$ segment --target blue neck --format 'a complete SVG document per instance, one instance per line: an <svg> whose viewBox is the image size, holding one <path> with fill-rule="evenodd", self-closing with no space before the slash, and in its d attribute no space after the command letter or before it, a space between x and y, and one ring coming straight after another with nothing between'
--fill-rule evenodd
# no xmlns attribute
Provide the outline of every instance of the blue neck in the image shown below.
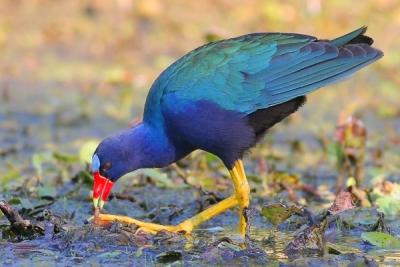
<svg viewBox="0 0 400 267"><path fill-rule="evenodd" d="M148 120L144 120L143 122L132 128L120 132L108 137L101 142L94 154L99 158L100 164L110 163L111 167L106 170L102 169L105 175L114 181L126 174L135 170L143 168L158 168L166 166L188 154L191 150L172 140L169 136L175 136L167 134L162 120Z"/></svg>
<svg viewBox="0 0 400 267"><path fill-rule="evenodd" d="M175 161L177 159L175 146L171 143L163 128L154 125L143 122L128 130L127 143L132 144L133 149L131 149L126 153L131 154L128 158L132 160L134 164L129 164L136 169L143 168L153 168L164 167Z"/></svg>
<svg viewBox="0 0 400 267"><path fill-rule="evenodd" d="M165 125L165 120L162 114L160 102L162 91L159 89L160 81L157 79L150 90L145 105L143 122L134 127L124 131L109 138L109 145L105 144L111 149L106 149L109 155L116 155L112 162L118 162L118 166L111 168L110 173L116 179L129 172L142 168L158 168L166 166L185 156L193 150L192 148L179 143L179 140L172 140L176 133L167 132Z"/></svg>

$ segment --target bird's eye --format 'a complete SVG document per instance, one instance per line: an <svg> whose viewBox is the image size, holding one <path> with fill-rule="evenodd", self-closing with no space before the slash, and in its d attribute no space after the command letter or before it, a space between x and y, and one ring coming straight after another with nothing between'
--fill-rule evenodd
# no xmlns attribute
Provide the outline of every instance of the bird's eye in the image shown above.
<svg viewBox="0 0 400 267"><path fill-rule="evenodd" d="M109 170L112 166L113 165L109 162L106 162L103 166L102 170L103 169L105 171Z"/></svg>

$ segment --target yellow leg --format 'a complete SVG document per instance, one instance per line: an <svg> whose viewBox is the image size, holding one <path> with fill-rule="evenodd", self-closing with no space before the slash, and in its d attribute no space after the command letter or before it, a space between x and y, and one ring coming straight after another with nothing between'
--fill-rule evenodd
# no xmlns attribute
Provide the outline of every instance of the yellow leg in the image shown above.
<svg viewBox="0 0 400 267"><path fill-rule="evenodd" d="M95 221L106 222L117 221L129 224L134 224L138 226L140 230L151 233L156 233L163 230L171 232L190 234L194 228L206 221L220 214L229 209L239 205L240 209L239 214L240 218L239 227L240 234L244 237L246 232L247 218L244 211L249 205L249 186L245 175L242 161L238 160L230 171L231 177L233 181L235 190L235 194L203 211L200 213L188 219L177 225L163 225L141 221L125 216L106 214L98 214L98 218L91 217L89 221L93 220Z"/></svg>
<svg viewBox="0 0 400 267"><path fill-rule="evenodd" d="M125 216L116 215L108 214L99 214L97 218L91 217L89 221L95 220L99 220L103 222L112 221L117 221L129 224L134 224L138 226L140 230L154 234L158 232L163 230L171 232L180 233L190 234L195 227L208 220L222 213L228 209L232 208L238 205L238 201L235 195L229 197L222 201L216 204L196 215L188 219L177 225L163 225L141 221L136 219Z"/></svg>
<svg viewBox="0 0 400 267"><path fill-rule="evenodd" d="M239 203L239 232L242 237L245 237L248 220L246 213L246 209L249 207L250 199L250 188L248 184L244 169L243 163L241 160L237 160L234 165L234 166L230 171L231 177L233 181L235 189L235 193Z"/></svg>

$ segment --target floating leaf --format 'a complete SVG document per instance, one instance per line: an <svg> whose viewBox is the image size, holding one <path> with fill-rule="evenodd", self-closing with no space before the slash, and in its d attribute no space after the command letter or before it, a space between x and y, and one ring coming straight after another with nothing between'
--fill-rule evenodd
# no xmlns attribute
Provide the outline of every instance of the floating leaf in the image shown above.
<svg viewBox="0 0 400 267"><path fill-rule="evenodd" d="M24 209L28 209L29 210L34 208L32 204L29 200L30 199L24 198L19 198L21 205Z"/></svg>
<svg viewBox="0 0 400 267"><path fill-rule="evenodd" d="M351 253L360 253L362 252L358 249L347 245L330 243L331 242L327 242L326 245L327 249L328 247L328 252L331 254L335 254L337 255Z"/></svg>
<svg viewBox="0 0 400 267"><path fill-rule="evenodd" d="M262 215L270 221L273 225L277 225L283 222L295 213L301 212L300 208L293 206L287 207L280 203L275 203L277 204L273 204L263 207L262 210Z"/></svg>
<svg viewBox="0 0 400 267"><path fill-rule="evenodd" d="M109 251L111 252L106 252L99 255L97 257L105 258L109 259L118 257L123 253L120 251Z"/></svg>
<svg viewBox="0 0 400 267"><path fill-rule="evenodd" d="M378 211L374 208L356 208L352 209L349 209L337 214L338 218L338 222L337 227L345 225L347 229L348 228L357 228L362 229L365 231L371 231L368 229L373 229L377 224L379 220L379 215Z"/></svg>
<svg viewBox="0 0 400 267"><path fill-rule="evenodd" d="M217 246L220 248L227 248L233 251L234 251L238 252L242 250L242 248L238 245L228 242L222 242Z"/></svg>
<svg viewBox="0 0 400 267"><path fill-rule="evenodd" d="M400 249L400 239L393 236L389 234L381 232L363 232L361 236L362 240L367 242L373 245L381 248L390 249Z"/></svg>
<svg viewBox="0 0 400 267"><path fill-rule="evenodd" d="M156 258L158 262L163 263L171 263L182 259L182 253L178 251L167 251L169 252L164 252L157 255Z"/></svg>
<svg viewBox="0 0 400 267"><path fill-rule="evenodd" d="M41 186L37 188L37 193L40 198L48 197L53 198L55 198L57 193L54 187L46 186Z"/></svg>

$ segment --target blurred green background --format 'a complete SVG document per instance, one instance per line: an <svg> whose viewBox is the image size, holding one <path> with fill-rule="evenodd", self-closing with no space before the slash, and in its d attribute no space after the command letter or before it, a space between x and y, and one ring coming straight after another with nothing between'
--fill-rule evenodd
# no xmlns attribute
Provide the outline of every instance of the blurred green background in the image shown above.
<svg viewBox="0 0 400 267"><path fill-rule="evenodd" d="M267 139L274 144L270 149L281 148L283 157L291 153L287 147L298 139L305 142L302 154L293 160L302 170L335 172L334 165L321 164L319 143L331 139L339 116L354 113L363 119L369 132L368 147L370 151L367 162L373 162L375 153L383 153L380 167L398 178L400 162L400 74L400 3L396 0L368 0L352 2L344 0L327 1L317 0L292 1L278 0L205 0L201 1L157 0L74 1L32 0L28 1L0 0L0 99L0 188L13 188L41 172L40 167L48 152L56 152L67 159L76 157L84 144L93 148L88 141L97 140L140 119L147 92L153 81L162 70L185 53L211 40L232 37L252 32L297 32L325 38L333 38L364 25L368 26L368 35L374 38L376 46L386 52L383 59L363 70L347 81L321 90L311 95L306 106L291 118L290 123L275 127ZM63 173L66 180L72 171ZM80 156L84 160L89 156Z"/></svg>

